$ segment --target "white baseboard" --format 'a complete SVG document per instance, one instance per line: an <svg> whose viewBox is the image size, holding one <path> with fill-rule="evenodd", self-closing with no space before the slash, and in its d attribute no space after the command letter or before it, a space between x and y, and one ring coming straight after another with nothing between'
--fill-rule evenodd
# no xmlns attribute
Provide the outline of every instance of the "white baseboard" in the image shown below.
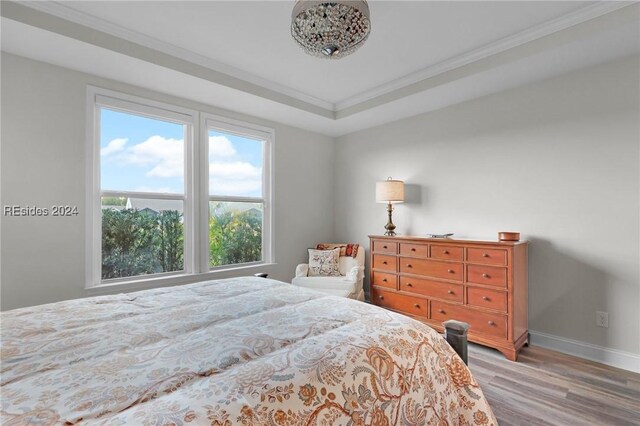
<svg viewBox="0 0 640 426"><path fill-rule="evenodd" d="M530 341L532 345L539 346L567 354L583 358L622 369L631 371L636 373L640 373L640 355L632 353L604 347L557 336L547 334L542 332L530 331Z"/></svg>

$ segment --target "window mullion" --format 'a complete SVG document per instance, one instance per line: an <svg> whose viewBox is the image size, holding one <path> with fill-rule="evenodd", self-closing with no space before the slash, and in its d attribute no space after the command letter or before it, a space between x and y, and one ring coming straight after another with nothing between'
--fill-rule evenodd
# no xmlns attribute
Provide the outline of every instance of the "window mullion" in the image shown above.
<svg viewBox="0 0 640 426"><path fill-rule="evenodd" d="M197 119L193 119L189 125L185 126L183 134L184 142L184 181L185 185L184 218L184 250L183 265L185 273L190 274L198 271L195 259L197 251L195 238L197 226L197 218L194 198L195 196L194 187L196 186L193 175L194 171L194 158L195 145L197 138L195 134L197 123Z"/></svg>
<svg viewBox="0 0 640 426"><path fill-rule="evenodd" d="M209 201L218 202L228 202L251 203L260 203L265 204L265 198L242 197L226 196L209 196Z"/></svg>
<svg viewBox="0 0 640 426"><path fill-rule="evenodd" d="M100 197L122 197L133 198L152 199L175 200L186 200L188 196L180 194L163 193L141 192L115 191L111 190L105 190L100 192Z"/></svg>
<svg viewBox="0 0 640 426"><path fill-rule="evenodd" d="M197 172L199 186L198 189L198 204L197 202L199 216L198 225L197 243L198 251L197 255L198 261L198 271L204 273L209 271L209 200L208 196L209 186L209 143L207 122L204 114L200 114L199 129L198 151Z"/></svg>

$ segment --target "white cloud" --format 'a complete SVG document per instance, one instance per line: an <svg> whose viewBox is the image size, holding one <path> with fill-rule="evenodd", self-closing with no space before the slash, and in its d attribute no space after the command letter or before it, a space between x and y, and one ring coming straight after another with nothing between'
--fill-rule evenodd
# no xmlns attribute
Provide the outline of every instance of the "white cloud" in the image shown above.
<svg viewBox="0 0 640 426"><path fill-rule="evenodd" d="M142 166L152 166L152 169L147 172L145 176L154 177L183 177L184 173L184 145L183 140L162 137L156 135L139 144L133 146L127 149L122 158L126 163Z"/></svg>
<svg viewBox="0 0 640 426"><path fill-rule="evenodd" d="M117 154L114 159L120 160L123 165L144 167L146 177L167 178L184 178L184 141L155 135L138 144L130 146L125 146L128 141L123 138L115 139L102 149L101 154L106 155ZM224 136L214 136L209 138L209 151L210 157L209 174L211 193L217 195L234 195L238 196L249 195L260 195L262 187L262 168L245 161L233 160L237 152L231 141ZM141 186L136 189L145 192L173 192L170 188L160 185L156 188Z"/></svg>
<svg viewBox="0 0 640 426"><path fill-rule="evenodd" d="M110 141L106 146L101 148L100 155L103 156L108 156L117 152L124 150L124 145L128 142L128 138L117 138Z"/></svg>
<svg viewBox="0 0 640 426"><path fill-rule="evenodd" d="M209 183L211 188L214 188L213 195L231 196L261 196L261 181L231 181L218 179L214 181L211 179Z"/></svg>
<svg viewBox="0 0 640 426"><path fill-rule="evenodd" d="M247 162L242 162L239 161L235 162L218 162L210 163L210 168L209 173L211 177L218 177L234 179L240 179L261 178L262 173L262 169Z"/></svg>
<svg viewBox="0 0 640 426"><path fill-rule="evenodd" d="M229 157L233 156L237 153L231 141L225 136L209 136L209 157L210 161L214 160L217 157Z"/></svg>
<svg viewBox="0 0 640 426"><path fill-rule="evenodd" d="M209 173L210 179L209 183L210 189L210 193L217 195L260 195L262 186L262 169L247 162L235 161L237 162L215 162L209 164Z"/></svg>

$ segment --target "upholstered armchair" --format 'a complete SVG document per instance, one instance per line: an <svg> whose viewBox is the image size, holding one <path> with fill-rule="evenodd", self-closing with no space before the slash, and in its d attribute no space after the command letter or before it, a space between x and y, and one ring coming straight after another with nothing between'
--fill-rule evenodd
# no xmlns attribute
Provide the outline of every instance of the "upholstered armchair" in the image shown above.
<svg viewBox="0 0 640 426"><path fill-rule="evenodd" d="M360 246L355 257L349 256L339 256L339 276L308 276L309 272L309 264L299 264L296 268L295 276L292 281L293 285L307 288L333 295L364 301L364 292L363 287L365 250Z"/></svg>

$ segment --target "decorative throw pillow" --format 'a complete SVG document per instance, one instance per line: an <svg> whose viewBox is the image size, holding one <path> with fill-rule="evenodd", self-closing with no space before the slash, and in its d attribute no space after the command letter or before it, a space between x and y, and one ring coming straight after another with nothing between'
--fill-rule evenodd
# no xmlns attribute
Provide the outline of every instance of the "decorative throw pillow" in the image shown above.
<svg viewBox="0 0 640 426"><path fill-rule="evenodd" d="M323 250L330 250L336 248L340 248L340 256L350 256L356 258L358 252L359 244L355 244L347 243L349 244L341 243L320 243L316 245L316 249Z"/></svg>
<svg viewBox="0 0 640 426"><path fill-rule="evenodd" d="M337 248L332 250L324 250L308 249L309 255L309 271L308 276L340 276L339 267L339 261L340 249Z"/></svg>

